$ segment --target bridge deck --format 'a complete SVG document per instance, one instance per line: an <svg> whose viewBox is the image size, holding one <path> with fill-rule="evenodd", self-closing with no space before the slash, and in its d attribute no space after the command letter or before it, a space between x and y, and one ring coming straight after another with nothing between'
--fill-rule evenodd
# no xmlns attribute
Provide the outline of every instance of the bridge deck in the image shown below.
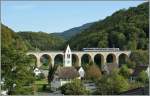
<svg viewBox="0 0 150 96"><path fill-rule="evenodd" d="M125 50L121 51L121 50L117 51L72 51L72 53L79 52L79 53L88 52L130 52L132 51ZM30 52L37 53L46 53L44 52L51 53L55 52L60 53L58 52L63 53L64 53L64 51L28 51L29 54Z"/></svg>

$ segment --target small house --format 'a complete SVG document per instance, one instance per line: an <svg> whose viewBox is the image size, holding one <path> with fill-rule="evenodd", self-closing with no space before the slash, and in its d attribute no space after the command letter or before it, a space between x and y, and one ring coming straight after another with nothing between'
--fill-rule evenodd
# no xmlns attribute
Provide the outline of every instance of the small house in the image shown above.
<svg viewBox="0 0 150 96"><path fill-rule="evenodd" d="M54 75L53 81L51 83L52 88L55 89L56 89L62 86L67 83L69 83L74 79L80 79L80 75L78 71L73 67L58 67Z"/></svg>
<svg viewBox="0 0 150 96"><path fill-rule="evenodd" d="M84 78L85 72L83 68L82 67L78 67L76 68L79 74L81 79Z"/></svg>
<svg viewBox="0 0 150 96"><path fill-rule="evenodd" d="M34 69L34 74L37 76L42 72L37 68Z"/></svg>
<svg viewBox="0 0 150 96"><path fill-rule="evenodd" d="M70 48L69 46L69 44L64 52L64 62L63 67L61 67L59 66L56 71L55 70L53 81L52 79L51 85L52 89L55 89L53 90L57 89L67 83L69 83L73 80L75 79L79 79L84 76L84 71L82 67L78 68L80 69L78 70L74 67L72 65L72 53Z"/></svg>

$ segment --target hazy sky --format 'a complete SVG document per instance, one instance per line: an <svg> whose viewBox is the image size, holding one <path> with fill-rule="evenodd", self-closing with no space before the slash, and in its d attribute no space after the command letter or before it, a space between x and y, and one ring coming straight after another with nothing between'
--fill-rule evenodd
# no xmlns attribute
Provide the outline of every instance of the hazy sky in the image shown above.
<svg viewBox="0 0 150 96"><path fill-rule="evenodd" d="M1 9L1 17L2 23L10 27L11 28L15 31L41 31L50 33L53 32L62 32L71 28L79 26L86 23L92 22L103 19L108 16L109 16L116 11L120 9L125 8L126 9L130 7L134 7L140 4L145 1L4 1L0 4L2 4Z"/></svg>

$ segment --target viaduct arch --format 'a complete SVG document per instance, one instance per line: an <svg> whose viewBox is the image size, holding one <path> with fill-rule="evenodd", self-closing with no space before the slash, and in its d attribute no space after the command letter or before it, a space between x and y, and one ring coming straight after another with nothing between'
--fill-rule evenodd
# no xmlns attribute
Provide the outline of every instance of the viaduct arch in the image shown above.
<svg viewBox="0 0 150 96"><path fill-rule="evenodd" d="M126 61L129 57L131 53L131 51L89 51L91 52L85 51L72 51L72 58L74 58L74 60L72 60L72 64L76 66L82 66L80 65L84 62L82 62L82 58L86 55L88 56L88 60L89 62L93 62L99 65L99 67L101 67L103 69L105 65L114 64L118 67L122 66L121 65L122 63L123 65L123 61ZM62 51L42 51L40 52L27 52L27 55L33 55L36 59L36 67L40 67L42 65L40 61L40 58L45 54L49 56L50 60L49 64L53 65L52 66L56 63L55 58L57 55L61 55L63 60L61 61L64 62L64 52ZM122 56L125 59L121 59ZM120 66L119 64L120 63Z"/></svg>

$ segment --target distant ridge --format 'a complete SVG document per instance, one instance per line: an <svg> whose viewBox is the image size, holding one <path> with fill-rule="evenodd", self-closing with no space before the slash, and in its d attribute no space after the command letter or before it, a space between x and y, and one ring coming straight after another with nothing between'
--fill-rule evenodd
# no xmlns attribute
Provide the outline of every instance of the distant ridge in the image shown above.
<svg viewBox="0 0 150 96"><path fill-rule="evenodd" d="M71 38L71 37L76 35L83 31L84 30L90 27L94 22L90 23L87 23L81 26L72 28L61 33L51 33L52 35L61 37L67 40Z"/></svg>

